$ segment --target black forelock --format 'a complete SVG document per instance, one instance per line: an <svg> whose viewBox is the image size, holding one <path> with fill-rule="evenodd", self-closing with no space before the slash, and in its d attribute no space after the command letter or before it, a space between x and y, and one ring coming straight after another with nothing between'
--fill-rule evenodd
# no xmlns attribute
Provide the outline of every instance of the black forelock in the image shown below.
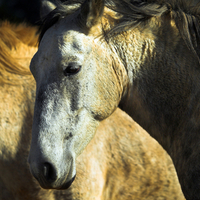
<svg viewBox="0 0 200 200"><path fill-rule="evenodd" d="M63 2L62 2L58 0L56 2L57 7L48 14L42 19L41 20L41 26L39 28L40 35L39 36L39 44L41 40L46 31L52 26L57 23L59 19L69 15L76 11L79 8L70 8L69 10L69 5L71 6L76 4L80 4L80 5L85 1L83 0L70 0Z"/></svg>

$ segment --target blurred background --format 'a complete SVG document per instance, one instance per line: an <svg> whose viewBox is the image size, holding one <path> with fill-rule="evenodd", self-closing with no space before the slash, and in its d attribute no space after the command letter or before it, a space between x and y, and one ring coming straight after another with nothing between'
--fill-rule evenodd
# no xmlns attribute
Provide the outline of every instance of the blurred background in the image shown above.
<svg viewBox="0 0 200 200"><path fill-rule="evenodd" d="M24 21L29 23L35 25L39 24L39 16L40 0L0 0L0 20L8 19L13 22L20 22Z"/></svg>
<svg viewBox="0 0 200 200"><path fill-rule="evenodd" d="M40 23L40 2L43 0L0 0L0 19L1 21L7 19L12 22L26 22L33 25L39 25ZM59 2L63 2L67 0L47 0L53 2L55 2L54 3L58 1Z"/></svg>

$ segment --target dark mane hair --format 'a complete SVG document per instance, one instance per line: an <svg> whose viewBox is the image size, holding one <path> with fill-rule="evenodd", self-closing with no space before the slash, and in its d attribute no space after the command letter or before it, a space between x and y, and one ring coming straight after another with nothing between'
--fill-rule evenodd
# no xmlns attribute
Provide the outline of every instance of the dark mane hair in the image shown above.
<svg viewBox="0 0 200 200"><path fill-rule="evenodd" d="M142 23L148 22L149 19L156 16L160 16L164 14L169 14L174 21L179 31L181 36L185 42L188 48L194 52L198 57L199 61L200 53L199 45L200 31L200 26L199 22L200 18L200 0L138 0L105 0L105 6L122 15L120 19L108 34L108 35L112 35L112 33L118 33L135 27ZM39 42L40 42L45 32L49 28L54 24L61 18L66 16L76 11L80 8L80 5L84 3L84 0L69 0L62 3L58 3L58 7L51 12L43 19L42 24L40 28L40 33ZM69 5L74 5L74 8L69 8Z"/></svg>

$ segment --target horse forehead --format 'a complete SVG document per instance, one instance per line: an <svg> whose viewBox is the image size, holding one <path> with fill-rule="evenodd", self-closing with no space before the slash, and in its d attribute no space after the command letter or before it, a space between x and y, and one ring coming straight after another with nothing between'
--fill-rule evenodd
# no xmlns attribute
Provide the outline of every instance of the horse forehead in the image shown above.
<svg viewBox="0 0 200 200"><path fill-rule="evenodd" d="M58 46L60 47L61 53L72 52L86 52L90 50L91 49L89 44L90 40L89 40L88 36L84 35L84 34L77 31L71 30L69 30L63 34L59 35L57 39L58 39Z"/></svg>
<svg viewBox="0 0 200 200"><path fill-rule="evenodd" d="M53 63L57 61L60 61L68 57L73 57L80 58L77 60L82 60L85 54L88 54L91 50L91 49L88 44L88 40L87 37L80 33L76 33L78 31L70 30L66 32L58 32L57 34L53 34L54 37L52 37L52 33L46 35L44 39L40 45L37 55L35 59L41 64L45 62L46 63Z"/></svg>

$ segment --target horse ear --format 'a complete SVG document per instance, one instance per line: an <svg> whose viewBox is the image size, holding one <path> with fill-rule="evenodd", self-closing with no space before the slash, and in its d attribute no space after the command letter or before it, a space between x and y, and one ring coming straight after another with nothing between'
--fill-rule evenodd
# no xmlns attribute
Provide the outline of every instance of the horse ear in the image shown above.
<svg viewBox="0 0 200 200"><path fill-rule="evenodd" d="M56 5L53 3L47 0L43 0L41 1L40 16L41 20L42 19L47 15L53 10L56 8Z"/></svg>
<svg viewBox="0 0 200 200"><path fill-rule="evenodd" d="M85 0L81 7L81 12L80 14L81 18L81 22L85 27L89 29L93 26L98 23L98 22L101 18L104 10L104 0Z"/></svg>

